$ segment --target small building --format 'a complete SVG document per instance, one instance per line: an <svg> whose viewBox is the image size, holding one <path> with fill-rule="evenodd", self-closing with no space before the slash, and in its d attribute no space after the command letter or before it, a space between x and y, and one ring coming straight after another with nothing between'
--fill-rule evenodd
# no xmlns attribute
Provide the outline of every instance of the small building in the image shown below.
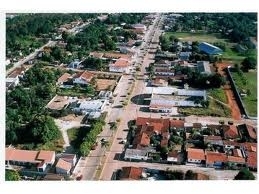
<svg viewBox="0 0 259 194"><path fill-rule="evenodd" d="M227 161L227 155L224 153L220 153L216 152L206 151L206 167L217 168L222 168Z"/></svg>
<svg viewBox="0 0 259 194"><path fill-rule="evenodd" d="M187 150L187 162L189 163L200 164L205 162L205 154L203 149L189 148Z"/></svg>
<svg viewBox="0 0 259 194"><path fill-rule="evenodd" d="M168 152L167 158L167 162L174 163L179 163L180 159L179 161L179 151L175 150Z"/></svg>
<svg viewBox="0 0 259 194"><path fill-rule="evenodd" d="M129 67L129 61L127 59L121 58L117 60L116 61L116 62L109 65L109 71L112 72L127 73L129 73L130 68Z"/></svg>
<svg viewBox="0 0 259 194"><path fill-rule="evenodd" d="M94 74L87 71L82 71L84 72L78 72L73 78L73 84L76 84L85 85L89 84L92 79L94 76Z"/></svg>
<svg viewBox="0 0 259 194"><path fill-rule="evenodd" d="M203 43L200 43L198 47L200 51L205 53L209 55L221 55L223 52L221 48L220 50L220 48L206 42L201 42Z"/></svg>
<svg viewBox="0 0 259 194"><path fill-rule="evenodd" d="M147 29L145 25L143 24L135 24L131 26L134 28L134 29L136 33L140 33L141 34L145 33L145 32Z"/></svg>
<svg viewBox="0 0 259 194"><path fill-rule="evenodd" d="M71 79L72 79L72 78L71 74L67 73L64 73L59 79L58 77L57 85L62 85L67 82Z"/></svg>
<svg viewBox="0 0 259 194"><path fill-rule="evenodd" d="M142 176L143 170L143 168L139 167L122 167L122 169L119 176L120 176L120 180L140 180Z"/></svg>
<svg viewBox="0 0 259 194"><path fill-rule="evenodd" d="M68 65L68 68L75 69L79 69L81 66L81 61L78 60L80 59L76 59Z"/></svg>
<svg viewBox="0 0 259 194"><path fill-rule="evenodd" d="M18 67L9 74L6 79L6 88L9 89L10 89L16 86L20 83L20 78L22 78L26 70L22 65L22 67Z"/></svg>
<svg viewBox="0 0 259 194"><path fill-rule="evenodd" d="M208 75L212 73L211 70L210 66L209 61L199 61L198 60L197 65L196 67L198 72L202 74L206 74Z"/></svg>
<svg viewBox="0 0 259 194"><path fill-rule="evenodd" d="M239 125L236 127L240 130L242 130L246 133L244 134L247 134L247 139L251 142L256 142L257 140L257 132L256 128L250 125L244 124L240 125Z"/></svg>
<svg viewBox="0 0 259 194"><path fill-rule="evenodd" d="M232 125L222 125L222 129L224 138L227 139L238 139L240 137L236 126Z"/></svg>
<svg viewBox="0 0 259 194"><path fill-rule="evenodd" d="M71 163L66 161L61 158L59 158L57 163L56 166L56 173L58 174L62 174L69 175L70 173L71 167L72 169L72 165Z"/></svg>
<svg viewBox="0 0 259 194"><path fill-rule="evenodd" d="M152 80L151 85L155 87L167 87L168 85L168 81L167 81L163 79L155 78L157 79Z"/></svg>
<svg viewBox="0 0 259 194"><path fill-rule="evenodd" d="M75 108L73 108L73 111L78 112L82 112L80 113L86 114L92 112L101 112L103 111L106 104L107 103L106 100L97 100L85 101L87 100L79 102L78 102Z"/></svg>
<svg viewBox="0 0 259 194"><path fill-rule="evenodd" d="M246 163L248 168L252 170L257 170L257 154L256 152L252 152L248 151L247 153L246 151L247 156L247 160Z"/></svg>
<svg viewBox="0 0 259 194"><path fill-rule="evenodd" d="M223 146L223 142L221 136L204 136L204 144L208 144L215 145Z"/></svg>
<svg viewBox="0 0 259 194"><path fill-rule="evenodd" d="M148 134L144 132L143 132L139 134L138 134L135 136L132 144L134 146L131 148L136 149L141 149L145 147L148 147L150 144L150 138Z"/></svg>
<svg viewBox="0 0 259 194"><path fill-rule="evenodd" d="M149 158L148 157L149 150L143 149L126 149L124 157L125 160L141 160L145 161Z"/></svg>

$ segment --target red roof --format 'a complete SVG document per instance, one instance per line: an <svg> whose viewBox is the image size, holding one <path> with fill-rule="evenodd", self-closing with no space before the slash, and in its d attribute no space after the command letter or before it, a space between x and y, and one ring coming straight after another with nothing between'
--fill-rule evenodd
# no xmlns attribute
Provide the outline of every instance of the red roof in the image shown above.
<svg viewBox="0 0 259 194"><path fill-rule="evenodd" d="M138 148L139 146L142 147L142 146L144 147L149 146L150 142L150 138L147 133L141 132L143 133L139 134L136 136L135 137L133 141L133 148Z"/></svg>
<svg viewBox="0 0 259 194"><path fill-rule="evenodd" d="M235 139L239 137L238 131L236 126L232 125L223 125L224 137L227 139Z"/></svg>
<svg viewBox="0 0 259 194"><path fill-rule="evenodd" d="M242 157L228 156L228 160L229 162L238 163L245 163L245 158Z"/></svg>
<svg viewBox="0 0 259 194"><path fill-rule="evenodd" d="M56 168L58 168L62 169L66 171L68 171L72 168L72 164L71 163L64 160L60 158L57 163L56 166Z"/></svg>
<svg viewBox="0 0 259 194"><path fill-rule="evenodd" d="M241 144L243 145L241 146L244 146L245 150L248 151L257 152L257 143L246 142Z"/></svg>
<svg viewBox="0 0 259 194"><path fill-rule="evenodd" d="M255 152L246 152L248 157L247 159L247 163L248 167L257 168L257 153Z"/></svg>
<svg viewBox="0 0 259 194"><path fill-rule="evenodd" d="M58 80L58 83L63 82L69 81L68 80L71 76L72 75L68 73L64 73Z"/></svg>
<svg viewBox="0 0 259 194"><path fill-rule="evenodd" d="M205 160L205 154L203 149L189 148L187 150L187 158L189 159L204 160Z"/></svg>
<svg viewBox="0 0 259 194"><path fill-rule="evenodd" d="M80 78L86 81L91 81L91 80L94 76L95 75L87 71L82 71L84 72L79 72L73 77L76 78Z"/></svg>
<svg viewBox="0 0 259 194"><path fill-rule="evenodd" d="M170 123L170 127L183 128L184 128L184 121L182 120L171 120Z"/></svg>
<svg viewBox="0 0 259 194"><path fill-rule="evenodd" d="M252 126L248 125L246 125L249 136L253 139L257 139L256 129Z"/></svg>
<svg viewBox="0 0 259 194"><path fill-rule="evenodd" d="M121 173L120 180L140 180L142 174L143 168L133 167L122 167L122 171Z"/></svg>
<svg viewBox="0 0 259 194"><path fill-rule="evenodd" d="M168 119L154 118L150 118L138 117L136 120L136 125L138 126L142 126L142 131L143 131L147 130L144 128L148 126L150 130L151 129L154 131L152 132L157 132L163 134L161 133L165 132L169 130L170 122L170 120Z"/></svg>
<svg viewBox="0 0 259 194"><path fill-rule="evenodd" d="M127 60L123 59L119 59L113 64L112 65L112 66L119 67L128 67L129 66L129 62Z"/></svg>
<svg viewBox="0 0 259 194"><path fill-rule="evenodd" d="M225 153L220 153L208 151L206 151L206 163L211 163L209 164L216 162L227 162L227 157Z"/></svg>
<svg viewBox="0 0 259 194"><path fill-rule="evenodd" d="M53 151L49 151L41 150L38 155L37 158L38 160L42 160L46 162L47 163L51 163L53 158L54 158L55 154L55 152Z"/></svg>

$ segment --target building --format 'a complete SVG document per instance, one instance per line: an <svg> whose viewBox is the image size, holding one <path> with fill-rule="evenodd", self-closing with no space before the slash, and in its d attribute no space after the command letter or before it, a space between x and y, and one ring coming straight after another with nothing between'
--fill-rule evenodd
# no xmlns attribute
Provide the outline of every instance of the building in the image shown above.
<svg viewBox="0 0 259 194"><path fill-rule="evenodd" d="M135 136L132 144L134 146L131 148L136 149L141 149L145 147L148 147L150 144L150 138L148 134L144 132L140 132L142 133L138 134Z"/></svg>
<svg viewBox="0 0 259 194"><path fill-rule="evenodd" d="M94 100L88 101L84 100L86 101L77 102L76 106L72 109L74 111L79 113L80 111L83 114L85 114L93 112L101 112L103 111L105 106L107 102L106 100Z"/></svg>
<svg viewBox="0 0 259 194"><path fill-rule="evenodd" d="M67 82L71 79L72 79L72 78L71 74L67 73L64 73L59 79L58 77L57 85L62 85Z"/></svg>
<svg viewBox="0 0 259 194"><path fill-rule="evenodd" d="M89 84L92 79L94 76L94 74L87 71L82 71L84 72L78 72L73 78L73 84L76 84L85 85Z"/></svg>
<svg viewBox="0 0 259 194"><path fill-rule="evenodd" d="M227 161L227 155L224 153L220 153L216 152L206 151L206 167L216 168L220 168L224 167L224 165Z"/></svg>
<svg viewBox="0 0 259 194"><path fill-rule="evenodd" d="M220 50L220 48L206 42L201 42L203 43L200 43L198 47L200 51L205 53L209 55L221 55L223 52L221 48Z"/></svg>
<svg viewBox="0 0 259 194"><path fill-rule="evenodd" d="M59 174L69 175L70 173L71 167L72 169L72 165L71 163L66 161L61 158L59 158L55 168L56 169L56 173Z"/></svg>
<svg viewBox="0 0 259 194"><path fill-rule="evenodd" d="M214 145L223 146L223 141L221 136L204 136L204 144L209 144Z"/></svg>
<svg viewBox="0 0 259 194"><path fill-rule="evenodd" d="M198 61L196 67L197 71L202 74L206 74L208 75L212 73L211 70L210 66L209 61Z"/></svg>
<svg viewBox="0 0 259 194"><path fill-rule="evenodd" d="M180 60L184 61L188 61L190 56L191 56L192 52L180 52L179 55Z"/></svg>
<svg viewBox="0 0 259 194"><path fill-rule="evenodd" d="M80 59L76 59L68 65L68 68L75 69L79 69L81 66L81 61L78 60Z"/></svg>
<svg viewBox="0 0 259 194"><path fill-rule="evenodd" d="M236 127L240 130L244 131L244 136L246 133L246 136L248 140L248 141L252 142L256 142L257 140L257 129L250 125L244 124L240 125L239 125Z"/></svg>
<svg viewBox="0 0 259 194"><path fill-rule="evenodd" d="M222 126L223 137L226 139L238 139L240 137L236 126L232 125L222 125L221 128Z"/></svg>
<svg viewBox="0 0 259 194"><path fill-rule="evenodd" d="M168 81L167 81L163 79L162 79L157 78L153 80L152 79L151 86L158 87L167 87L168 85Z"/></svg>
<svg viewBox="0 0 259 194"><path fill-rule="evenodd" d="M22 67L18 67L7 76L6 81L6 89L11 89L18 85L20 82L20 78L22 78L26 70L23 66Z"/></svg>
<svg viewBox="0 0 259 194"><path fill-rule="evenodd" d="M196 164L200 164L205 162L205 154L203 149L189 148L187 150L187 162L190 163Z"/></svg>
<svg viewBox="0 0 259 194"><path fill-rule="evenodd" d="M135 32L137 33L144 34L147 29L145 25L141 24L135 24L131 26L133 27Z"/></svg>
<svg viewBox="0 0 259 194"><path fill-rule="evenodd" d="M146 161L148 159L148 155L150 151L151 150L141 149L126 149L124 157L125 160L131 160L135 161L138 160L136 161L140 160L143 161L141 160Z"/></svg>
<svg viewBox="0 0 259 194"><path fill-rule="evenodd" d="M256 152L252 152L248 151L246 152L247 156L247 160L246 163L248 168L252 170L257 170L257 154Z"/></svg>
<svg viewBox="0 0 259 194"><path fill-rule="evenodd" d="M167 162L174 163L179 163L180 159L179 161L179 154L180 152L176 150L174 150L169 152L168 153L167 158Z"/></svg>
<svg viewBox="0 0 259 194"><path fill-rule="evenodd" d="M130 67L129 61L127 59L121 58L117 60L116 61L116 62L109 65L109 71L112 72L125 73L129 73L130 69L129 67Z"/></svg>
<svg viewBox="0 0 259 194"><path fill-rule="evenodd" d="M140 180L142 176L143 168L139 167L122 167L122 169L120 173L120 180Z"/></svg>
<svg viewBox="0 0 259 194"><path fill-rule="evenodd" d="M45 151L41 150L41 151L22 150L9 147L5 149L5 164L8 166L13 166L11 165L19 166L30 167L34 166L37 170L37 172L45 172L47 166L51 166L54 164L55 160L55 152L53 151Z"/></svg>

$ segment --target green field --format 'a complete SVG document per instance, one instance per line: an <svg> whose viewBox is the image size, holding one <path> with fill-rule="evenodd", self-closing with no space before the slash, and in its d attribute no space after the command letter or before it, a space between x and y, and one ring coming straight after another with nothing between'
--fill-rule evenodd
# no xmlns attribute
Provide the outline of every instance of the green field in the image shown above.
<svg viewBox="0 0 259 194"><path fill-rule="evenodd" d="M231 117L231 112L229 108L214 100L210 99L208 99L209 101L209 107L207 108L180 108L178 109L179 113L183 114L188 116L189 115L208 116L212 116L227 117Z"/></svg>
<svg viewBox="0 0 259 194"><path fill-rule="evenodd" d="M226 104L227 104L227 98L226 96L223 88L214 88L216 89L211 89L207 91L207 94L212 97Z"/></svg>
<svg viewBox="0 0 259 194"><path fill-rule="evenodd" d="M232 76L239 91L242 90L247 90L249 89L250 91L247 96L242 98L242 100L247 111L250 116L257 116L257 72L253 72L243 73L244 77L244 79L241 78L243 77L237 74L239 73L235 72L231 72Z"/></svg>
<svg viewBox="0 0 259 194"><path fill-rule="evenodd" d="M165 35L166 37L170 37L172 35L181 40L182 41L190 41L207 42L212 44L216 42L220 42L225 44L226 46L226 48L222 56L222 59L225 60L230 61L233 63L240 63L245 57L235 51L234 50L233 48L235 44L228 41L228 39L221 38L220 34L215 34L217 33L211 34L210 34L202 32L197 32L193 33L189 32L166 32Z"/></svg>

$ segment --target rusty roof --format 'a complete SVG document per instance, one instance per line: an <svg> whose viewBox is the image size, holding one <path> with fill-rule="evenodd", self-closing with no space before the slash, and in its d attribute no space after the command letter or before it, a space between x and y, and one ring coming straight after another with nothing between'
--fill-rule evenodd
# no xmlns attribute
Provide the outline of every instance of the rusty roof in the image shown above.
<svg viewBox="0 0 259 194"><path fill-rule="evenodd" d="M133 167L122 167L121 176L120 175L120 180L139 180L141 179L142 171L143 173L143 168Z"/></svg>
<svg viewBox="0 0 259 194"><path fill-rule="evenodd" d="M190 159L205 160L205 154L203 149L189 148L187 150L187 158Z"/></svg>

